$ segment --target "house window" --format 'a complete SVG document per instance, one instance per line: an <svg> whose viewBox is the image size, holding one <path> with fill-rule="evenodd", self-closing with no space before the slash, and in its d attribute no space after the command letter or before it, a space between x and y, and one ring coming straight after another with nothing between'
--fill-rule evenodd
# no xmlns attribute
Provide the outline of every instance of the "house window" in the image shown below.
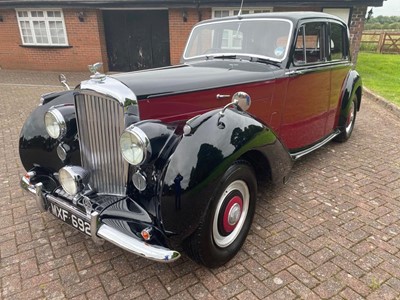
<svg viewBox="0 0 400 300"><path fill-rule="evenodd" d="M23 45L56 46L67 46L68 44L64 19L62 10L17 10L17 17L22 41Z"/></svg>
<svg viewBox="0 0 400 300"><path fill-rule="evenodd" d="M235 8L214 8L213 11L213 18L218 18L237 15L239 13L239 9ZM264 13L265 13L273 11L272 7L265 7L263 8L250 8L242 9L242 14Z"/></svg>

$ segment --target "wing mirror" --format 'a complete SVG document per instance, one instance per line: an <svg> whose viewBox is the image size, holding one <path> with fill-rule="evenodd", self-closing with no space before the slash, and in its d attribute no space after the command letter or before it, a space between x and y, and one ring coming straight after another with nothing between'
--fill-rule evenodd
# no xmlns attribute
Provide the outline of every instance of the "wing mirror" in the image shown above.
<svg viewBox="0 0 400 300"><path fill-rule="evenodd" d="M229 106L233 105L237 108L243 111L247 111L250 108L251 104L251 97L245 92L239 91L234 94L232 98L232 102L228 104L221 110L220 115L223 116L225 112L225 111Z"/></svg>
<svg viewBox="0 0 400 300"><path fill-rule="evenodd" d="M59 80L62 85L67 89L65 90L70 90L70 88L67 82L67 79L65 75L63 74L59 74Z"/></svg>

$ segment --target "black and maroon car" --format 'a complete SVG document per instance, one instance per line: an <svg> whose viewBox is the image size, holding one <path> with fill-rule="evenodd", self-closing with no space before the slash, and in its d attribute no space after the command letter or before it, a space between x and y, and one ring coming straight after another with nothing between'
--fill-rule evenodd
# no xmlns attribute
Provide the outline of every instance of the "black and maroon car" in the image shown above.
<svg viewBox="0 0 400 300"><path fill-rule="evenodd" d="M180 248L198 262L211 267L224 264L236 254L246 239L254 214L258 180L269 180L274 183L284 183L294 161L332 140L345 141L350 137L361 100L361 80L350 61L348 28L340 19L326 13L275 13L247 15L204 21L194 27L183 54L181 65L157 69L108 76L95 72L91 79L83 82L73 90L44 95L40 106L30 115L21 132L20 143L20 156L27 173L21 179L22 187L35 195L39 209L50 212L100 244L105 240L136 254L158 261L170 262L180 258Z"/></svg>

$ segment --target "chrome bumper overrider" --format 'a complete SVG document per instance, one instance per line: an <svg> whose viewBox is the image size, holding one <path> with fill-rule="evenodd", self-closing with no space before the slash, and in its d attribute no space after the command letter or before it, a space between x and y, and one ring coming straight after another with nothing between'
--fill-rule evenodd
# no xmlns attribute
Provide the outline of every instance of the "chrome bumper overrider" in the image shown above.
<svg viewBox="0 0 400 300"><path fill-rule="evenodd" d="M50 194L43 193L43 184L40 182L34 185L30 182L30 178L36 175L32 172L28 172L25 176L22 176L20 184L22 188L35 196L37 205L41 212L47 211L50 201L58 205L90 223L90 231L92 239L97 245L102 244L106 240L128 251L151 260L154 260L160 262L171 262L177 260L180 256L179 252L160 246L149 244L137 238L127 235L108 225L102 223L99 217L99 213L95 211L89 217L81 212L75 207L66 201Z"/></svg>

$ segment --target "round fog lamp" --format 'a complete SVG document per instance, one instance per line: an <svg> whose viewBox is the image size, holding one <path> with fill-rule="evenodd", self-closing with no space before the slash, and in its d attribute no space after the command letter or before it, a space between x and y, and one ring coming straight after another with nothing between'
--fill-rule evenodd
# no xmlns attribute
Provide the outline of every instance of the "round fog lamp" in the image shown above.
<svg viewBox="0 0 400 300"><path fill-rule="evenodd" d="M84 184L88 183L89 177L89 173L81 167L75 166L67 166L59 169L59 179L60 183L65 191L70 195L74 196L80 192L84 189Z"/></svg>
<svg viewBox="0 0 400 300"><path fill-rule="evenodd" d="M120 138L120 144L121 152L123 157L129 164L134 165L140 165L145 162L147 157L147 153L150 152L150 143L148 138L146 134L140 129L136 127L131 126L126 129L122 134Z"/></svg>
<svg viewBox="0 0 400 300"><path fill-rule="evenodd" d="M45 114L44 118L45 126L46 130L50 137L54 138L55 139L61 138L65 135L66 129L66 123L60 111L54 108L49 109Z"/></svg>
<svg viewBox="0 0 400 300"><path fill-rule="evenodd" d="M138 171L132 175L132 181L134 185L139 191L143 191L146 189L147 185L146 179L145 175L142 174Z"/></svg>

